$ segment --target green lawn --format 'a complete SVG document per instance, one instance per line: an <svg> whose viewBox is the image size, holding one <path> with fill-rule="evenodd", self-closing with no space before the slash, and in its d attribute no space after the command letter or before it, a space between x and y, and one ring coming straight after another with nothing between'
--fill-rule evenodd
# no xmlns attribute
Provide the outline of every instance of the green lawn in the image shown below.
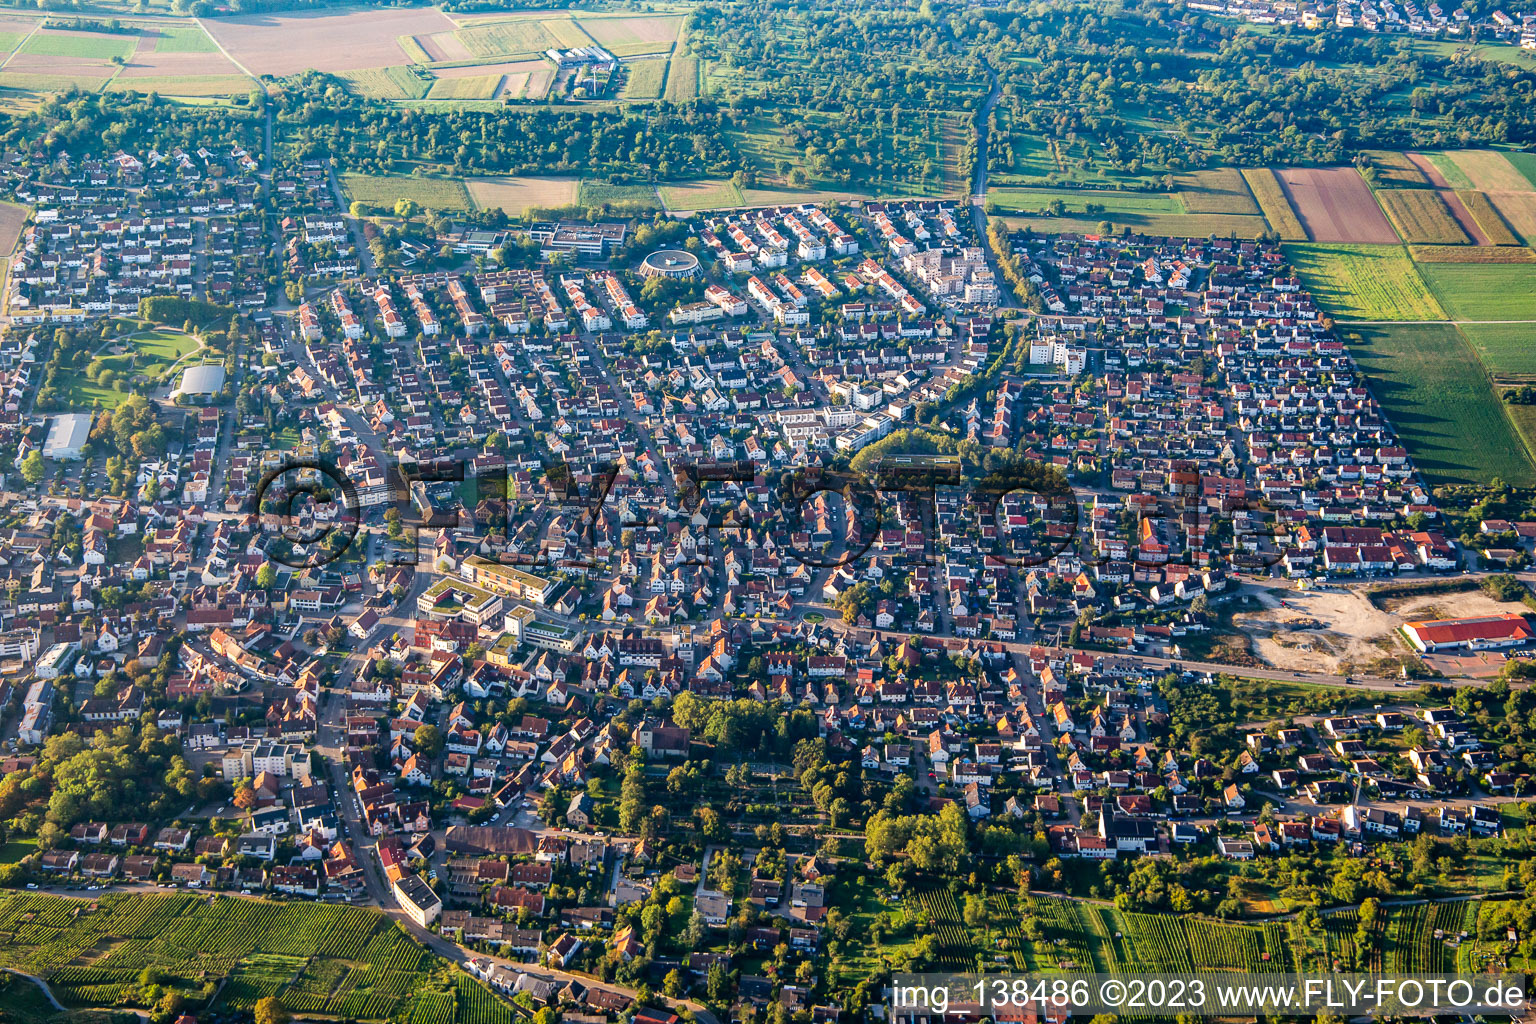
<svg viewBox="0 0 1536 1024"><path fill-rule="evenodd" d="M1532 188L1536 190L1536 153L1520 152L1505 152L1504 156L1530 183Z"/></svg>
<svg viewBox="0 0 1536 1024"><path fill-rule="evenodd" d="M109 60L116 55L126 59L133 53L137 42L137 37L124 35L103 35L73 32L66 33L41 30L32 35L23 46L21 52L34 55L66 57L94 60Z"/></svg>
<svg viewBox="0 0 1536 1024"><path fill-rule="evenodd" d="M209 52L217 52L217 46L209 36L199 26L185 27L161 28L155 43L155 51L160 53Z"/></svg>
<svg viewBox="0 0 1536 1024"><path fill-rule="evenodd" d="M1525 264L1518 265L1454 264L1426 264L1420 268L1430 289L1451 317L1458 320L1536 320L1536 266Z"/></svg>
<svg viewBox="0 0 1536 1024"><path fill-rule="evenodd" d="M1536 325L1520 324L1467 324L1461 326L1462 332L1478 354L1487 370L1494 375L1536 375Z"/></svg>
<svg viewBox="0 0 1536 1024"><path fill-rule="evenodd" d="M1060 189L989 189L987 199L1005 211L1023 213L1042 213L1054 202L1062 202L1066 214L1112 217L1123 214L1185 214L1185 207L1177 195L1162 193ZM1089 204L1099 208L1101 212L1086 214Z"/></svg>
<svg viewBox="0 0 1536 1024"><path fill-rule="evenodd" d="M392 209L396 201L403 198L413 199L422 209L439 210L467 210L473 208L463 181L457 179L388 175L343 174L341 178L342 187L349 198L378 208Z"/></svg>
<svg viewBox="0 0 1536 1024"><path fill-rule="evenodd" d="M636 203L654 206L658 205L658 197L656 189L653 185L642 183L615 183L597 179L582 179L578 185L576 201L579 206L596 206L605 203Z"/></svg>
<svg viewBox="0 0 1536 1024"><path fill-rule="evenodd" d="M1336 317L1353 320L1444 320L1445 315L1402 246L1322 244L1289 244L1283 248L1287 257L1307 288L1322 308Z"/></svg>
<svg viewBox="0 0 1536 1024"><path fill-rule="evenodd" d="M1453 324L1429 324L1352 328L1343 337L1401 439L1429 483L1486 483L1496 475L1514 486L1536 486L1536 472L1477 359Z"/></svg>
<svg viewBox="0 0 1536 1024"><path fill-rule="evenodd" d="M36 850L36 839L27 838L8 841L0 846L0 864L11 864L16 863Z"/></svg>

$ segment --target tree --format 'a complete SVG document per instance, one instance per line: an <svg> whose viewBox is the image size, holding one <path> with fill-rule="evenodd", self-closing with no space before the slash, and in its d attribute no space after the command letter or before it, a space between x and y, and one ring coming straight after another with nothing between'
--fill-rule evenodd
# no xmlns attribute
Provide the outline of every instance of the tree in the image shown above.
<svg viewBox="0 0 1536 1024"><path fill-rule="evenodd" d="M26 456L21 466L22 475L29 485L36 485L41 481L46 471L46 466L39 451L34 450Z"/></svg>
<svg viewBox="0 0 1536 1024"><path fill-rule="evenodd" d="M233 798L233 802L234 806L243 810L248 809L254 805L256 797L253 788L248 785L243 785L236 789Z"/></svg>
<svg viewBox="0 0 1536 1024"><path fill-rule="evenodd" d="M407 198L399 198L394 205L394 211L397 216L404 220L409 220L419 209L417 204L414 200Z"/></svg>
<svg viewBox="0 0 1536 1024"><path fill-rule="evenodd" d="M430 758L434 758L441 752L444 742L441 731L437 726L430 724L423 724L415 730L414 739L417 750Z"/></svg>
<svg viewBox="0 0 1536 1024"><path fill-rule="evenodd" d="M288 1024L292 1016L282 1002L275 996L269 996L259 999L256 1003L254 1009L255 1024Z"/></svg>
<svg viewBox="0 0 1536 1024"><path fill-rule="evenodd" d="M274 566L269 562L262 565L257 571L255 578L256 586L264 590L272 588L275 584L276 580L276 572Z"/></svg>

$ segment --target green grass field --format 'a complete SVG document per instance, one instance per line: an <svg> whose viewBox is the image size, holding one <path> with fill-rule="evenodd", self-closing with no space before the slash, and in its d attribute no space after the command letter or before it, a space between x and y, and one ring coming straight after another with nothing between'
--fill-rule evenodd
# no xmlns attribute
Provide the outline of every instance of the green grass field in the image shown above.
<svg viewBox="0 0 1536 1024"><path fill-rule="evenodd" d="M138 37L123 35L95 34L72 32L65 33L41 30L32 34L23 45L20 52L33 55L65 57L93 60L109 60L116 56L126 59L134 52Z"/></svg>
<svg viewBox="0 0 1536 1024"><path fill-rule="evenodd" d="M1402 246L1321 244L1289 244L1284 247L1288 259L1320 306L1338 318L1352 320L1444 320L1445 315Z"/></svg>
<svg viewBox="0 0 1536 1024"><path fill-rule="evenodd" d="M1449 153L1437 152L1425 154L1445 179L1447 184L1454 189L1469 189L1474 187L1471 180L1456 162Z"/></svg>
<svg viewBox="0 0 1536 1024"><path fill-rule="evenodd" d="M576 202L583 206L596 206L606 203L636 203L658 205L658 198L655 186L642 183L628 184L614 183L596 179L581 179L577 191Z"/></svg>
<svg viewBox="0 0 1536 1024"><path fill-rule="evenodd" d="M1522 152L1507 152L1503 155L1507 161L1516 168L1527 181L1532 190L1536 190L1536 153Z"/></svg>
<svg viewBox="0 0 1536 1024"><path fill-rule="evenodd" d="M383 175L342 174L341 180L342 187L349 198L380 208L393 208L396 201L402 198L413 199L422 209L443 210L467 210L472 208L468 193L463 182L457 179L416 177L403 175Z"/></svg>
<svg viewBox="0 0 1536 1024"><path fill-rule="evenodd" d="M987 199L1001 211L1024 214L1043 214L1057 201L1063 205L1063 215L1091 216L1112 218L1128 215L1182 215L1188 212L1178 196L1173 194L1065 189L1018 189L1001 188L988 190ZM1089 205L1096 208L1092 213L1088 209Z"/></svg>
<svg viewBox="0 0 1536 1024"><path fill-rule="evenodd" d="M155 41L154 52L165 53L192 53L217 52L217 46L204 30L197 26L158 28L159 36Z"/></svg>
<svg viewBox="0 0 1536 1024"><path fill-rule="evenodd" d="M432 84L426 95L427 99L438 100L466 99L464 100L492 99L502 81L503 75L493 74L453 79L439 79Z"/></svg>
<svg viewBox="0 0 1536 1024"><path fill-rule="evenodd" d="M1421 270L1430 289L1453 320L1536 320L1536 265L1464 265L1444 263L1424 265Z"/></svg>
<svg viewBox="0 0 1536 1024"><path fill-rule="evenodd" d="M1496 377L1515 375L1536 377L1536 325L1518 324L1461 324L1462 332L1488 371Z"/></svg>
<svg viewBox="0 0 1536 1024"><path fill-rule="evenodd" d="M409 65L385 68L353 70L333 73L344 82L348 91L363 98L389 100L419 99L426 97L437 83L416 73Z"/></svg>
<svg viewBox="0 0 1536 1024"><path fill-rule="evenodd" d="M110 81L107 86L108 92L120 92L133 91L145 94L154 93L169 97L222 97L244 95L257 86L255 80L242 75L207 75L203 76L154 76L131 78L118 77Z"/></svg>
<svg viewBox="0 0 1536 1024"><path fill-rule="evenodd" d="M666 60L645 60L627 64L627 79L623 92L623 99L644 100L653 100L661 97L665 83L667 64Z"/></svg>
<svg viewBox="0 0 1536 1024"><path fill-rule="evenodd" d="M744 195L731 181L703 181L659 187L659 194L668 210L693 210L720 209L745 205Z"/></svg>
<svg viewBox="0 0 1536 1024"><path fill-rule="evenodd" d="M1407 325L1350 328L1343 337L1421 473L1432 483L1486 483L1496 475L1514 486L1536 485L1536 471L1483 370L1460 333L1450 324Z"/></svg>

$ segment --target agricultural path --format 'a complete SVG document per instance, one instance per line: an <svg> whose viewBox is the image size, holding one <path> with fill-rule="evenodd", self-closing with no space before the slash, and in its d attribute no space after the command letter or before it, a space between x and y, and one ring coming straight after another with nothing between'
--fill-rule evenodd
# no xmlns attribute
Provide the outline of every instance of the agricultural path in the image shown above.
<svg viewBox="0 0 1536 1024"><path fill-rule="evenodd" d="M44 995L55 1009L62 1011L67 1009L58 1001L45 981L41 978L23 972L13 968L2 968L7 972L30 981L40 988Z"/></svg>
<svg viewBox="0 0 1536 1024"><path fill-rule="evenodd" d="M214 34L208 31L201 18L193 18L194 22L198 27L214 44L222 55L227 59L241 72L254 81L264 94L267 94L266 86L259 77L253 74L242 64L222 45Z"/></svg>

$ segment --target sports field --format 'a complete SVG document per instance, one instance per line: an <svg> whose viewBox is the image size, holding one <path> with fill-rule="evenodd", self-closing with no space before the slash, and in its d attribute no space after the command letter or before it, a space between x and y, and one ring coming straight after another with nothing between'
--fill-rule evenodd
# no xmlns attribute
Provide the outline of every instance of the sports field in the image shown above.
<svg viewBox="0 0 1536 1024"><path fill-rule="evenodd" d="M1396 246L1293 244L1284 247L1288 259L1320 306L1335 317L1347 320L1444 320L1444 313L1403 248Z"/></svg>
<svg viewBox="0 0 1536 1024"><path fill-rule="evenodd" d="M1454 320L1485 321L1514 320L1536 320L1536 265L1489 265L1429 264L1421 268L1421 273L1440 305Z"/></svg>
<svg viewBox="0 0 1536 1024"><path fill-rule="evenodd" d="M1516 486L1536 485L1536 471L1482 368L1458 330L1452 325L1429 324L1352 328L1343 335L1355 359L1370 380L1373 391L1422 474L1432 483L1485 483L1497 476Z"/></svg>
<svg viewBox="0 0 1536 1024"><path fill-rule="evenodd" d="M462 181L455 179L418 177L402 175L381 175L342 174L341 184L349 199L362 202L378 208L392 209L397 200L404 198L413 199L423 210L466 210L471 207L469 195Z"/></svg>
<svg viewBox="0 0 1536 1024"><path fill-rule="evenodd" d="M466 179L465 185L476 206L482 209L498 208L515 217L532 208L552 209L572 205L576 201L577 178L486 177Z"/></svg>

